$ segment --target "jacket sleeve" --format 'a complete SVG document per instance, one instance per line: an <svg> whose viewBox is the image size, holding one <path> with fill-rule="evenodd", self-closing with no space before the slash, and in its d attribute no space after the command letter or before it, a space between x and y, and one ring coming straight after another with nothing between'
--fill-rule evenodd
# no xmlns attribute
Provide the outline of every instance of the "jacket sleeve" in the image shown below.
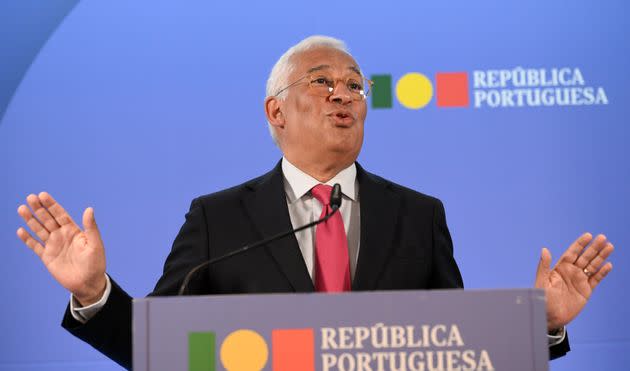
<svg viewBox="0 0 630 371"><path fill-rule="evenodd" d="M570 348L568 336L568 332L567 332L563 341L560 343L556 345L552 346L549 347L549 359L552 360L563 356L567 354L566 353L570 351Z"/></svg>
<svg viewBox="0 0 630 371"><path fill-rule="evenodd" d="M110 278L112 286L109 298L105 304L97 314L83 325L74 318L70 312L70 306L68 305L62 321L62 327L69 331L73 335L86 342L99 351L126 369L131 369L131 351L132 347L131 340L132 299L114 280Z"/></svg>

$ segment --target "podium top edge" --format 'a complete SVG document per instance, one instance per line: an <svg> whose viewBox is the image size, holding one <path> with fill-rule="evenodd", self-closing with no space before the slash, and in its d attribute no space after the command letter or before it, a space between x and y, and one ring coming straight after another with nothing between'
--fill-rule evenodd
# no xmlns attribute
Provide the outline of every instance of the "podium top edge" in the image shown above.
<svg viewBox="0 0 630 371"><path fill-rule="evenodd" d="M236 300L245 298L258 297L265 297L267 298L275 296L281 297L292 296L358 296L362 295L383 296L442 296L459 292L463 295L478 295L499 294L508 295L508 294L544 299L544 290L536 288L505 288L503 289L448 289L426 290L386 290L364 291L357 291L337 293L304 292L286 293L250 293L228 294L215 295L155 296L149 296L141 298L133 298L133 302L137 303L153 301L170 300L174 298L193 300L204 300L208 298L221 299L232 299Z"/></svg>

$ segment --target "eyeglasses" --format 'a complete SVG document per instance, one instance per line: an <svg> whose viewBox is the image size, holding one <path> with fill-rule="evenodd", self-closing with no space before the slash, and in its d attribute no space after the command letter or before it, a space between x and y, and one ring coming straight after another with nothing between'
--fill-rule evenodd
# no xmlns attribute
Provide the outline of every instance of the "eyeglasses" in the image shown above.
<svg viewBox="0 0 630 371"><path fill-rule="evenodd" d="M292 87L306 79L308 82L310 91L314 94L319 96L326 97L332 95L338 81L344 82L353 99L357 101L365 100L369 94L373 85L373 81L363 78L350 77L345 79L334 79L328 76L317 74L308 74L298 79L284 88L278 91L275 95L276 97L286 90Z"/></svg>

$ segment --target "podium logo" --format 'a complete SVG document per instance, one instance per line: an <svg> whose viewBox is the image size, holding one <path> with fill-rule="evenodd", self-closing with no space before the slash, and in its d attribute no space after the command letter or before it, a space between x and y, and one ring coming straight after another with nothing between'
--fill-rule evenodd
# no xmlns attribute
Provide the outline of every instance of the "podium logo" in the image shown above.
<svg viewBox="0 0 630 371"><path fill-rule="evenodd" d="M393 88L392 74L380 74L370 76L374 83L372 90L372 109L393 108L393 91L400 105L408 109L416 110L424 108L435 98L437 108L463 107L484 108L533 107L603 105L609 104L605 89L601 86L588 85L581 70L577 67L531 68L516 67L511 69L474 70L470 72L436 72L433 82L426 74L415 72L406 73L397 80Z"/></svg>
<svg viewBox="0 0 630 371"><path fill-rule="evenodd" d="M314 349L314 333L312 328L305 329L274 329L271 333L271 366L273 371L314 371L315 358ZM226 371L259 371L267 366L269 359L269 350L268 341L256 331L245 329L239 329L228 334L223 340L219 349L219 356L221 364ZM216 334L212 332L194 332L189 334L189 371L217 371L215 358L216 352Z"/></svg>

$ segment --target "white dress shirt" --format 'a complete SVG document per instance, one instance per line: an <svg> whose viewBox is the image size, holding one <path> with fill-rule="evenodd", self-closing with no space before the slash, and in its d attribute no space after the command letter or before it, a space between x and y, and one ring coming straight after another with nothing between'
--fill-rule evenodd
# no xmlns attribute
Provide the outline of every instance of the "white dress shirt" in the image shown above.
<svg viewBox="0 0 630 371"><path fill-rule="evenodd" d="M284 186L291 223L294 228L310 223L320 218L323 206L309 191L315 186L322 183L291 164L286 158L282 158L282 169L284 177ZM356 179L356 165L353 163L324 184L332 186L336 183L340 183L342 194L342 202L339 211L342 217L347 236L351 278L354 278L358 256L360 236L360 216L358 183ZM310 276L314 282L315 248L315 228L306 229L296 233L296 238Z"/></svg>

